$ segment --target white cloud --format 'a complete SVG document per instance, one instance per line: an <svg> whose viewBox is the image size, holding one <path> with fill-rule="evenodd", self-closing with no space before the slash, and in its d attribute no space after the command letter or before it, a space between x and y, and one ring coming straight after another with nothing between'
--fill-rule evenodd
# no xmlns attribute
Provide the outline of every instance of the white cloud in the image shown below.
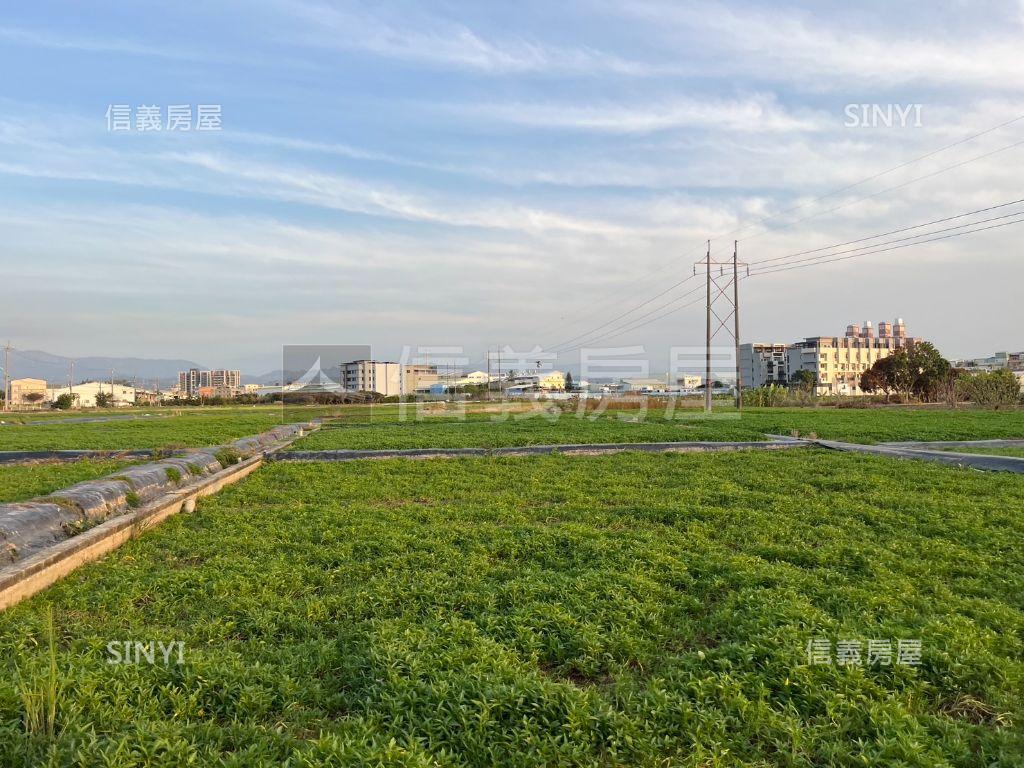
<svg viewBox="0 0 1024 768"><path fill-rule="evenodd" d="M555 129L566 129L627 134L691 128L746 132L792 132L817 130L822 124L821 117L805 110L800 114L793 114L777 104L772 96L762 95L741 99L719 99L703 100L668 97L662 100L637 104L613 104L583 105L560 103L504 103L478 104L454 107L457 113L471 117L476 116L526 126Z"/></svg>
<svg viewBox="0 0 1024 768"><path fill-rule="evenodd" d="M399 22L387 20L367 12L301 0L288 0L279 5L281 10L304 24L303 39L314 44L342 49L364 51L380 57L420 63L442 68L461 69L490 74L519 73L539 73L644 75L652 71L648 65L588 47L565 47L524 39L489 39L466 25L432 16L405 17ZM377 14L383 13L383 8L376 7Z"/></svg>
<svg viewBox="0 0 1024 768"><path fill-rule="evenodd" d="M892 31L884 34L837 28L808 14L799 15L779 9L763 10L740 9L720 3L694 3L639 2L622 6L619 11L645 20L652 34L678 42L679 35L690 41L697 39L715 55L709 71L742 72L762 80L798 82L818 90L868 84L884 87L910 83L969 86L983 86L987 89L1018 91L1024 89L1024 57L1020 56L1021 42L1017 29L1001 34L994 32L983 38L964 36L958 29L945 38L902 35Z"/></svg>

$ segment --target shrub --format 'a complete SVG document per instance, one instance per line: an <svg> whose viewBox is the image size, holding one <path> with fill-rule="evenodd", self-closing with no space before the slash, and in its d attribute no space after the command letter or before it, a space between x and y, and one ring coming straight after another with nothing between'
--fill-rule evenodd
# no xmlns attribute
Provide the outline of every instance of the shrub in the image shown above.
<svg viewBox="0 0 1024 768"><path fill-rule="evenodd" d="M223 469L241 462L241 457L237 450L229 447L218 449L214 454L217 460Z"/></svg>
<svg viewBox="0 0 1024 768"><path fill-rule="evenodd" d="M958 386L965 397L977 405L995 409L1016 405L1020 395L1020 384L1013 372L1006 370L992 371L965 375L959 379Z"/></svg>
<svg viewBox="0 0 1024 768"><path fill-rule="evenodd" d="M743 392L743 399L744 405L751 407L779 407L790 404L792 399L789 391L785 388L774 384L768 386L760 387Z"/></svg>
<svg viewBox="0 0 1024 768"><path fill-rule="evenodd" d="M74 406L74 396L70 393L63 393L54 400L51 405L52 408L60 410L67 410Z"/></svg>

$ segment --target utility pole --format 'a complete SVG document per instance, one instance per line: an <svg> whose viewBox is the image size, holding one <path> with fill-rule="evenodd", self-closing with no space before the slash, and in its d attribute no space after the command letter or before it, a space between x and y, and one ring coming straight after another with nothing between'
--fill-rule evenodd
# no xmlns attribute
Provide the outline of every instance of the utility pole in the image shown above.
<svg viewBox="0 0 1024 768"><path fill-rule="evenodd" d="M705 412L711 412L713 375L712 366L712 343L718 332L723 330L732 335L735 359L736 391L736 406L738 410L742 408L741 373L739 354L740 341L738 284L740 267L746 268L749 276L749 265L738 260L738 242L734 240L734 251L731 261L732 270L728 277L725 268L729 261L712 261L710 241L708 241L707 255L703 261L695 263L694 272L697 266L706 266L706 325ZM720 316L715 310L715 303L724 298L729 311ZM712 266L720 267L718 275L713 275ZM712 326L713 319L718 323Z"/></svg>
<svg viewBox="0 0 1024 768"><path fill-rule="evenodd" d="M111 369L111 381L110 379L111 387L111 406L115 405L114 398L115 398L114 391L114 369Z"/></svg>
<svg viewBox="0 0 1024 768"><path fill-rule="evenodd" d="M706 266L706 364L704 385L705 393L705 412L709 414L712 410L712 361L711 344L713 336L711 325L712 308L711 287L711 265L710 240L708 240L707 252L705 260Z"/></svg>
<svg viewBox="0 0 1024 768"><path fill-rule="evenodd" d="M738 412L742 412L742 388L740 356L740 330L738 284L738 241L734 240L733 269L733 304L735 355L736 373L735 379L736 391L736 407Z"/></svg>
<svg viewBox="0 0 1024 768"><path fill-rule="evenodd" d="M6 412L10 410L10 389L9 360L10 344L9 340L5 346L4 365L4 404L3 408Z"/></svg>

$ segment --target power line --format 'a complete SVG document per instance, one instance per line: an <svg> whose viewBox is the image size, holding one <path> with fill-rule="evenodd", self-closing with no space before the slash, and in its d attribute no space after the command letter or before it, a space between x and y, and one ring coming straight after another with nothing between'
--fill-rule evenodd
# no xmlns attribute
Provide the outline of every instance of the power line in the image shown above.
<svg viewBox="0 0 1024 768"><path fill-rule="evenodd" d="M622 286L618 286L613 291L589 302L597 306L591 311L586 312L569 321L569 325L575 324L599 314L609 308L620 305L629 300L631 296L625 296L607 306L602 305L603 301L622 292ZM649 271L642 276L626 283L628 287L638 285L663 272L668 268L678 264L678 257L674 257ZM556 325L547 323L537 335L543 336L553 331Z"/></svg>
<svg viewBox="0 0 1024 768"><path fill-rule="evenodd" d="M962 235L989 230L1024 222L1024 218L985 227L977 227L981 222L974 222L948 229L960 229L964 227L976 228L921 240L917 238L948 231L942 230L922 234L913 238L903 238L899 240L913 239L917 242L908 242L883 248L875 247L889 243L878 243L867 247L875 250L832 258L838 254L825 254L812 263L787 265L751 271L749 277L768 274L845 260L875 253L888 252L931 242L941 241ZM706 297L699 297L679 306L660 312L701 289L697 287L639 317L634 318L621 327L611 329L607 332L568 349L561 350L561 353L570 352L598 341L607 341L633 331L676 313L697 303ZM986 220L992 221L1010 216L1024 216L1024 211ZM889 241L894 244L900 240Z"/></svg>
<svg viewBox="0 0 1024 768"><path fill-rule="evenodd" d="M852 200L833 207L781 225L773 230L768 230L745 239L745 241L760 237L770 231L776 231L786 229L816 217L837 211L855 204L905 187L920 181L926 180L971 163L1015 148L1024 144L1024 139L1000 148L945 167L933 172Z"/></svg>
<svg viewBox="0 0 1024 768"><path fill-rule="evenodd" d="M810 205L862 185L966 143L1024 119L1024 115L1020 115L1002 123L897 165L850 184L823 194L804 203L797 205L738 228L719 237L737 234L750 227L778 218L783 215L805 208ZM761 233L741 240L752 239L765 233Z"/></svg>
<svg viewBox="0 0 1024 768"><path fill-rule="evenodd" d="M812 262L847 253L852 253L895 243L913 240L920 238L960 229L994 221L1020 216L1024 216L1024 210L967 223L946 228L895 239L851 249L818 255L784 263L787 265L805 262ZM981 230L968 230L966 233Z"/></svg>
<svg viewBox="0 0 1024 768"><path fill-rule="evenodd" d="M856 239L828 246L793 253L782 256L752 261L751 266L755 265L788 259L792 257L815 253L861 242L937 224L1006 207L1024 202L1024 198L1019 199L934 220L928 222Z"/></svg>
<svg viewBox="0 0 1024 768"><path fill-rule="evenodd" d="M585 332L560 343L553 345L549 351L558 352L558 348L584 337L591 335L594 332L626 316L668 293L678 287L693 279L694 275L690 275L682 280L674 284L668 288L629 310Z"/></svg>
<svg viewBox="0 0 1024 768"><path fill-rule="evenodd" d="M594 343L614 338L637 328L642 327L666 315L661 315L645 322L638 322L656 313L701 290L700 285L638 317L633 318L618 328L613 328L600 335L589 338L570 347L558 351L560 355L577 350ZM703 299L699 298L682 306L687 306ZM677 310L671 310L668 314Z"/></svg>
<svg viewBox="0 0 1024 768"><path fill-rule="evenodd" d="M1016 220L963 231L932 238L876 250L872 250L834 258L818 257L824 259L813 263L788 265L751 272L751 277L803 268L841 261L862 256L902 249L930 242L935 242L973 233L995 229L1020 223L1024 223L1024 217ZM1012 215L1024 216L1024 212Z"/></svg>
<svg viewBox="0 0 1024 768"><path fill-rule="evenodd" d="M820 201L857 187L976 139L1024 119L1024 115L1020 115L983 131L976 133L855 182L823 194L809 201L734 229L717 237L738 233L753 226L774 220L785 214L799 210ZM950 165L933 172L855 199L834 207L784 224L775 229L788 228L808 220L852 205L939 175L974 162L1000 153L1024 144L1024 139L1000 148ZM604 323L552 346L553 351L568 351L560 348L572 343L597 331L632 313L687 281L683 280ZM637 285L658 274L674 262L669 261L629 284ZM848 242L832 248L880 237L929 225L923 224ZM599 313L608 307L601 307L594 311L580 316L570 322L575 323ZM956 217L938 220L931 223L938 223L971 214L963 214ZM766 231L743 239L749 240L772 231ZM620 305L629 299L624 297L611 305ZM826 249L814 249L814 250L791 255L800 255ZM771 261L784 259L789 257L779 257ZM979 209L979 213L991 209ZM579 348L579 344L569 350ZM762 270L761 274L768 273Z"/></svg>

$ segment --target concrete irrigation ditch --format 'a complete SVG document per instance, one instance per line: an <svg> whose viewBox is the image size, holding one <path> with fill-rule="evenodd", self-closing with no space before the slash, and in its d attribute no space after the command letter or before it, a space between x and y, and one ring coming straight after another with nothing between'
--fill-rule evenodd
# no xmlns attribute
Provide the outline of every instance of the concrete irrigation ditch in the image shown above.
<svg viewBox="0 0 1024 768"><path fill-rule="evenodd" d="M25 502L0 504L0 611L45 588L83 564L103 555L173 514L194 509L195 501L245 477L261 465L267 452L284 447L320 425L317 420L309 423L286 425L215 448L202 449L152 463L127 467L106 478L82 482L47 496Z"/></svg>

